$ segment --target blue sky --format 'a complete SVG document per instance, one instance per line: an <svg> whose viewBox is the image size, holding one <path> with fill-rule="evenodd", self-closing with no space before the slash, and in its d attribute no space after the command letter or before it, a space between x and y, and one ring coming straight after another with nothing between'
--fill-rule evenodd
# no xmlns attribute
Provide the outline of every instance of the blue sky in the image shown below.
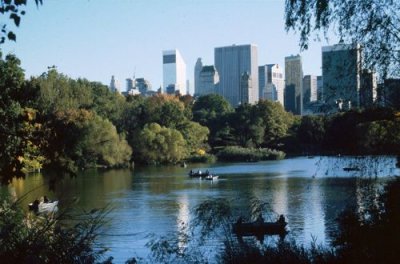
<svg viewBox="0 0 400 264"><path fill-rule="evenodd" d="M194 63L201 56L204 64L213 64L214 48L235 44L256 44L258 48L258 60L260 65L272 63L284 64L284 56L300 53L298 42L300 36L293 32L286 33L284 26L284 0L103 0L43 0L44 4L38 8L31 2L26 9L27 13L22 19L20 27L14 30L17 36L17 42L8 42L0 47L4 53L14 53L20 58L27 76L38 75L46 71L48 66L56 65L59 71L73 78L83 77L93 81L99 81L108 85L113 74L121 82L123 90L125 86L125 79L134 76L147 78L152 84L154 90L162 84L162 50L178 48L187 64L187 75L192 85ZM335 44L336 39L331 36L329 42L312 42L308 51L302 53L304 74L320 75L321 71L321 46Z"/></svg>

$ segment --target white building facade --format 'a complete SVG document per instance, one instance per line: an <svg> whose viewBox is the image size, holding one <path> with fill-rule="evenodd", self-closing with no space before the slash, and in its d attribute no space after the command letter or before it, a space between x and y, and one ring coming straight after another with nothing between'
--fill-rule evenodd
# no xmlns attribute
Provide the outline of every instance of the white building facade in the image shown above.
<svg viewBox="0 0 400 264"><path fill-rule="evenodd" d="M268 65L259 66L259 86L260 94L259 92L260 99L264 99L279 102L284 107L284 93L285 81L283 75L283 69L277 64L266 64Z"/></svg>
<svg viewBox="0 0 400 264"><path fill-rule="evenodd" d="M187 91L186 88L186 65L180 53L177 49L169 50L163 51L163 93L167 92L167 90L171 93L171 89L167 89L168 87L172 87L175 93L179 92L181 95L185 95Z"/></svg>

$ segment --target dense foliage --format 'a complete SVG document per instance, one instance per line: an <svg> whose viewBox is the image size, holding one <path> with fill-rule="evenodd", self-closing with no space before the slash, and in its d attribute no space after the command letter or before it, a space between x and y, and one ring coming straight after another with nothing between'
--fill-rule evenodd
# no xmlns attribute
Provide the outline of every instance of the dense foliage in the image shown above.
<svg viewBox="0 0 400 264"><path fill-rule="evenodd" d="M94 211L81 216L82 221L71 227L61 226L63 214L57 216L51 215L45 215L37 216L31 213L27 216L23 210L19 207L19 203L12 203L5 199L0 203L0 258L3 263L99 263L105 251L94 244L104 221L104 211Z"/></svg>
<svg viewBox="0 0 400 264"><path fill-rule="evenodd" d="M266 148L245 148L234 146L229 146L231 147L226 147L219 151L217 156L219 160L223 161L238 162L252 162L266 160L277 160L285 158L285 153L281 151L274 150Z"/></svg>
<svg viewBox="0 0 400 264"><path fill-rule="evenodd" d="M129 166L132 162L151 164L179 163L185 160L200 161L213 160L216 154L221 160L232 160L251 161L283 158L282 150L288 153L398 154L400 133L400 115L393 110L383 108L342 112L329 116L294 116L284 110L280 103L262 100L255 104L243 104L234 109L223 97L213 94L199 97L195 99L190 96L181 96L158 94L150 97L136 96L125 96L110 91L107 86L83 79L72 79L60 73L53 67L40 76L26 80L18 59L11 54L4 58L0 55L0 119L0 178L6 183L12 176L22 176L27 173L43 169L56 169L75 174L78 170L96 166L109 167Z"/></svg>

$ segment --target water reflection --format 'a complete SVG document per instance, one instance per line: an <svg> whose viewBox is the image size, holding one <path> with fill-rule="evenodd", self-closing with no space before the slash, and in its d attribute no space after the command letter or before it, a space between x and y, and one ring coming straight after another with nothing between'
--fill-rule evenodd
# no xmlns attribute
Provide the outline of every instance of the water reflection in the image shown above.
<svg viewBox="0 0 400 264"><path fill-rule="evenodd" d="M111 248L110 255L114 256L115 262L120 263L135 255L146 257L149 251L145 246L149 239L147 235L151 233L159 236L178 231L179 246L183 248L187 245L186 237L188 233L186 226L191 220L191 209L206 199L225 198L231 201L239 213L245 217L249 217L250 198L256 198L269 204L270 212L264 212L264 217L270 213L283 214L287 217L291 231L290 236L300 243L309 243L314 235L319 243L330 243L331 233L335 231L335 219L348 203L355 206L361 210L367 201L377 202L374 198L379 190L379 184L371 191L365 192L364 181L353 177L353 174L343 171L342 167L353 165L356 160L368 163L376 162L376 158L317 158L313 159L300 158L254 163L238 163L234 164L218 163L212 165L194 164L185 169L177 166L137 168L134 170L86 171L74 178L65 177L49 189L50 176L44 177L40 174L31 175L24 180L14 180L10 186L0 188L2 193L9 193L14 199L22 197L26 192L26 204L40 196L46 195L52 199L59 199L61 209L78 197L78 202L73 206L73 210L99 208L109 205L114 209L108 216L108 221L100 241ZM374 175L381 176L397 174L394 157L385 157L372 165L364 175ZM215 182L192 179L187 176L187 171L200 168L208 169L221 177Z"/></svg>

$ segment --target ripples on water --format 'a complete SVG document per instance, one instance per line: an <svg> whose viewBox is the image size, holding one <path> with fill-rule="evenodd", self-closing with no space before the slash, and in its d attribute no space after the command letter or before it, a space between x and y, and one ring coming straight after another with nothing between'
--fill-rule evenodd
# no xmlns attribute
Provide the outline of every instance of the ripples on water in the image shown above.
<svg viewBox="0 0 400 264"><path fill-rule="evenodd" d="M251 197L267 202L269 210L264 213L265 218L273 218L278 214L283 214L287 217L291 231L288 237L294 239L299 243L309 244L314 237L318 243L325 244L330 243L330 233L335 230L335 219L340 211L348 204L357 205L362 209L363 194L360 190L361 182L358 178L378 178L378 181L384 180L389 176L398 175L398 171L395 167L395 159L391 157L302 157L275 161L254 163L214 164L210 165L200 164L189 165L186 169L175 166L138 168L134 170L87 171L75 178L66 178L56 184L53 191L49 190L46 178L39 174L31 176L24 180L15 180L10 187L1 189L17 197L31 190L36 189L27 195L26 203L38 197L46 195L53 199L59 199L61 208L64 204L69 204L75 198L79 198L78 207L82 209L100 208L108 205L113 207L99 242L112 249L109 253L118 264L133 256L146 257L149 251L145 246L151 233L159 236L176 231L184 224L191 223L193 208L206 199L223 198L230 200L236 212L247 213ZM220 176L219 180L213 182L189 178L186 173L190 170L207 169ZM344 172L343 167L358 167L358 171Z"/></svg>

